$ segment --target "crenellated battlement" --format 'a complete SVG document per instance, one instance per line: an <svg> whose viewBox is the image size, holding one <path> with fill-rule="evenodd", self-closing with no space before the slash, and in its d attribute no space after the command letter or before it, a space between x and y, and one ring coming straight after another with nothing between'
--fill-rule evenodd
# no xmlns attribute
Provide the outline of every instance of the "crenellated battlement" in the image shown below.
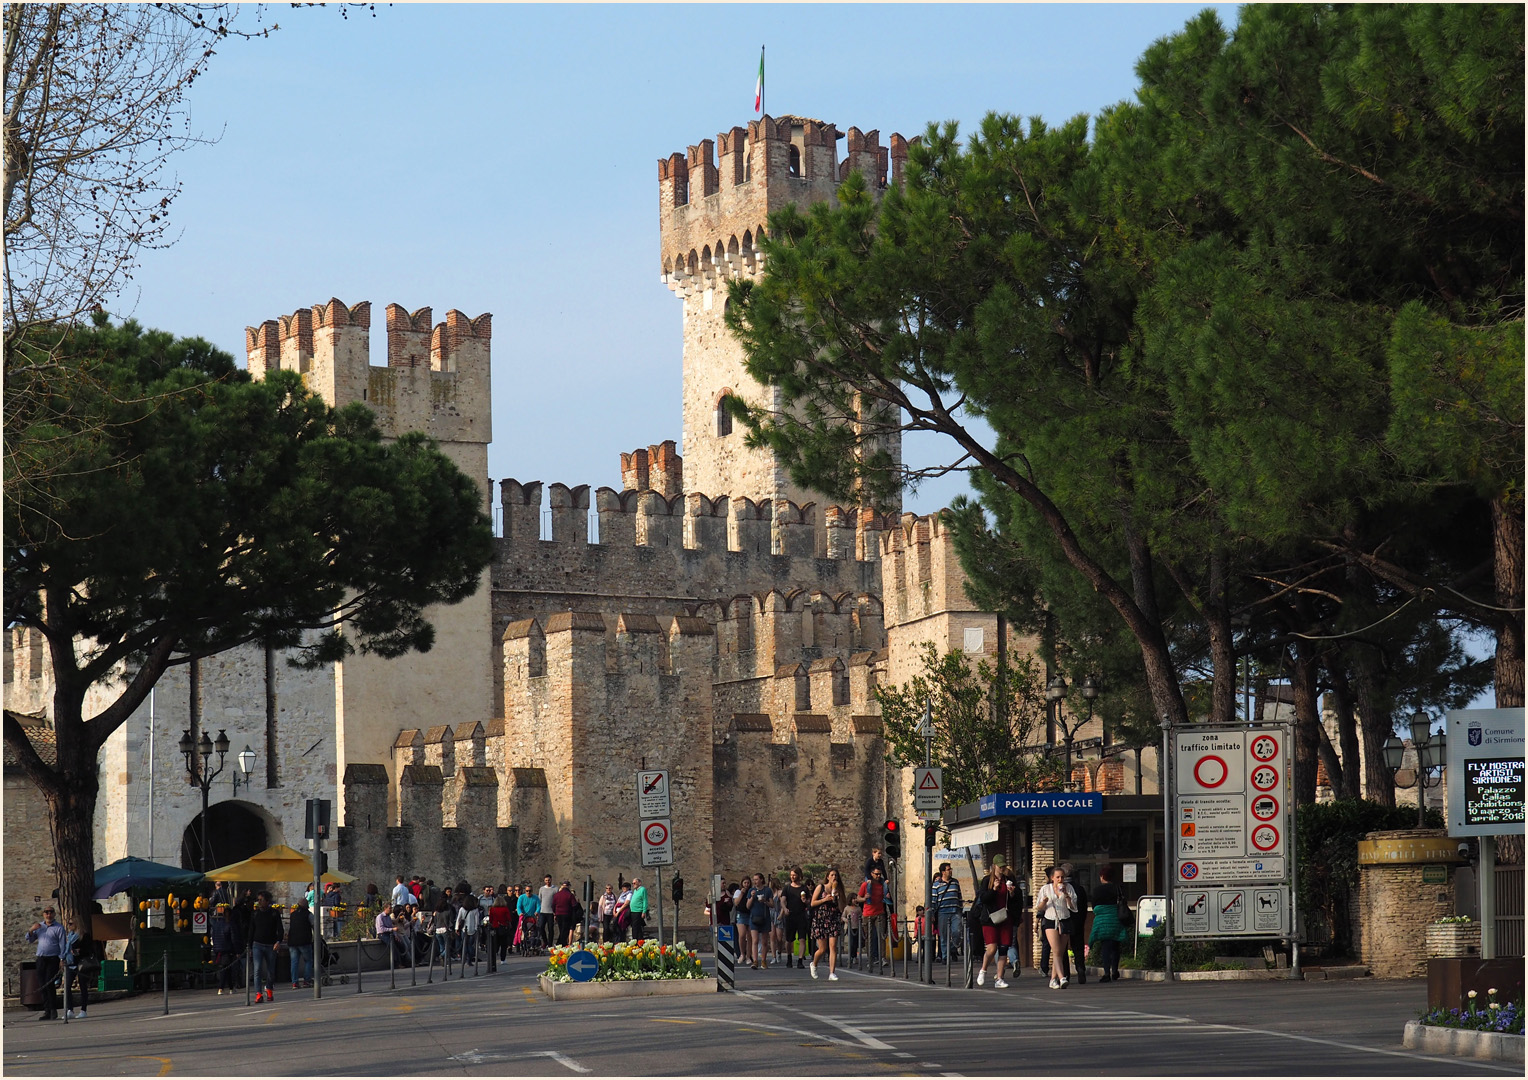
<svg viewBox="0 0 1528 1080"><path fill-rule="evenodd" d="M647 480L649 486L617 489L603 486L593 491L593 507L600 521L598 546L684 549L706 553L738 553L873 563L880 557L882 532L900 520L897 515L830 505L819 512L815 503L799 504L786 498L761 500L669 490L675 486L665 480L661 489L654 481L659 469L670 469L677 475L682 464L671 442L651 449L660 452L647 459L648 450L621 457L628 480ZM510 543L588 543L589 485L575 487L509 478L499 482L503 540ZM551 540L540 540L544 495L551 516Z"/></svg>
<svg viewBox="0 0 1528 1080"><path fill-rule="evenodd" d="M754 271L759 267L758 238L766 231L768 215L788 204L804 206L834 199L838 185L854 170L862 174L873 192L902 181L910 141L895 133L883 148L878 130L863 131L855 126L841 133L834 124L806 117L765 115L744 127L735 127L659 160L661 259L664 282L683 295L696 286L712 287L718 279ZM846 140L844 160L838 160L838 140Z"/></svg>
<svg viewBox="0 0 1528 1080"><path fill-rule="evenodd" d="M424 307L411 312L397 303L386 308L386 367L370 364L371 303L364 301L352 306L333 300L246 328L247 366L256 379L277 368L301 373L309 388L337 407L357 400L371 405L385 434L393 437L412 430L423 431L442 442L486 443L491 441L490 396L492 315L485 313L474 319L453 308L441 322L432 325L432 308Z"/></svg>

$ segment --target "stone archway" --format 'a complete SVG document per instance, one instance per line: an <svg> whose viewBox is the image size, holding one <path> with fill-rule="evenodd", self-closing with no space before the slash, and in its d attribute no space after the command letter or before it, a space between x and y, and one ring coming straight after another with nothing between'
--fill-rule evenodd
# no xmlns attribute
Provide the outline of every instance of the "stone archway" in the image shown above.
<svg viewBox="0 0 1528 1080"><path fill-rule="evenodd" d="M269 819L262 809L251 804L230 800L211 805L206 812L208 858L204 865L201 860L201 814L197 815L185 829L181 847L181 866L190 869L214 868L240 861L259 853L280 840L279 835L272 835Z"/></svg>

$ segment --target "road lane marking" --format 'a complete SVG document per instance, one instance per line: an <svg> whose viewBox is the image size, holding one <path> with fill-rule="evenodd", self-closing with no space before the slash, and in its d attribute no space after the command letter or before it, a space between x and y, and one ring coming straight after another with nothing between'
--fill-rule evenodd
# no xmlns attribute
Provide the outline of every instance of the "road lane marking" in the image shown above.
<svg viewBox="0 0 1528 1080"><path fill-rule="evenodd" d="M528 987L522 987L522 992L525 996L525 999L528 1004L539 1004L539 1001L536 997L532 989Z"/></svg>
<svg viewBox="0 0 1528 1080"><path fill-rule="evenodd" d="M581 1074L589 1074L592 1070L583 1066L571 1058L555 1051L533 1052L531 1056L544 1056L556 1061L571 1071Z"/></svg>
<svg viewBox="0 0 1528 1080"><path fill-rule="evenodd" d="M648 1018L653 1022L669 1023L691 1025L697 1024L699 1021L685 1019L669 1018Z"/></svg>

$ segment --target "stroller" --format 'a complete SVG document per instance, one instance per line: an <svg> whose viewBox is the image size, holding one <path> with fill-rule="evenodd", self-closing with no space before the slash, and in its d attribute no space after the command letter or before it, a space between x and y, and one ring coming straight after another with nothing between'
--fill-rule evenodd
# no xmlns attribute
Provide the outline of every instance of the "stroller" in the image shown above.
<svg viewBox="0 0 1528 1080"><path fill-rule="evenodd" d="M532 916L520 915L513 942L517 954L523 956L534 956L543 954L542 944L540 940L538 920Z"/></svg>

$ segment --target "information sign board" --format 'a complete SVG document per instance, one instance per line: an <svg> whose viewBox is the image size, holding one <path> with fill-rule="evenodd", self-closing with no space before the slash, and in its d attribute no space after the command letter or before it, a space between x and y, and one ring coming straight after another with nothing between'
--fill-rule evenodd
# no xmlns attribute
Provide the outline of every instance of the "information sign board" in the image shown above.
<svg viewBox="0 0 1528 1080"><path fill-rule="evenodd" d="M1202 888L1241 883L1271 883L1284 879L1287 868L1287 830L1290 748L1287 727L1203 728L1191 725L1174 733L1174 838L1178 883ZM1238 924L1234 909L1222 921L1217 913L1206 909L1207 933L1215 933L1218 923Z"/></svg>
<svg viewBox="0 0 1528 1080"><path fill-rule="evenodd" d="M1286 885L1227 888L1207 888L1181 887L1175 890L1174 905L1176 916L1174 937L1282 936L1289 933L1289 889Z"/></svg>
<svg viewBox="0 0 1528 1080"><path fill-rule="evenodd" d="M671 812L668 770L644 770L637 773L637 787L639 818L644 820L670 817Z"/></svg>
<svg viewBox="0 0 1528 1080"><path fill-rule="evenodd" d="M1446 723L1448 833L1453 838L1524 833L1524 708L1450 710Z"/></svg>

